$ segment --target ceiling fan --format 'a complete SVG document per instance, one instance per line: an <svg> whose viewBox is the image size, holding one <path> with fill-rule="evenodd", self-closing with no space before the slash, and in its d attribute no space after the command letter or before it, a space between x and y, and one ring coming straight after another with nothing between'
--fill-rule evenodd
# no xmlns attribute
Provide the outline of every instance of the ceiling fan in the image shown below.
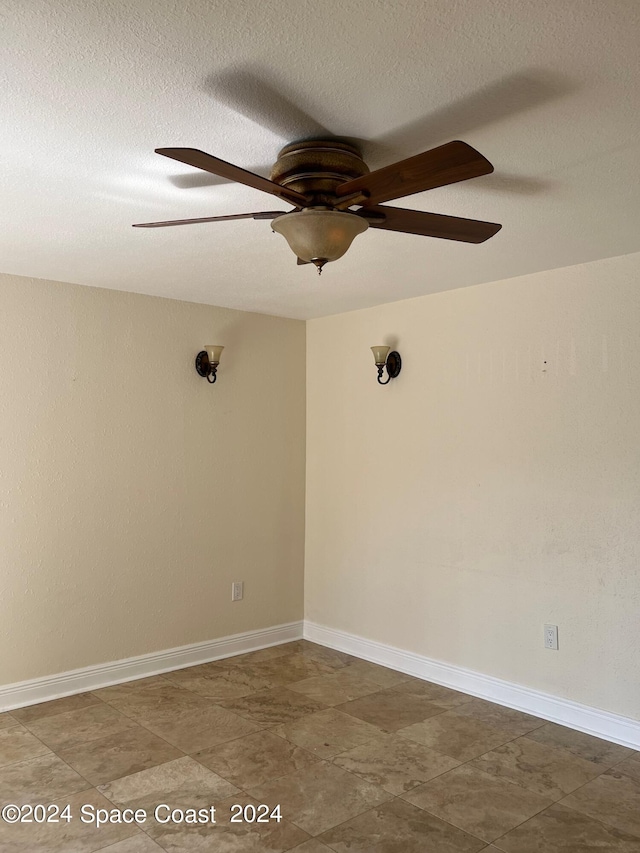
<svg viewBox="0 0 640 853"><path fill-rule="evenodd" d="M152 228L249 218L271 220L273 230L283 235L298 258L298 264L314 263L320 274L325 263L336 260L345 254L355 237L369 227L471 243L482 243L500 230L501 224L386 206L384 202L491 173L493 165L472 147L461 141L454 141L374 171L370 172L357 147L349 142L334 138L306 140L292 143L281 150L268 179L194 148L158 148L156 153L224 178L271 194L294 206L291 211L269 211L137 224L132 227Z"/></svg>

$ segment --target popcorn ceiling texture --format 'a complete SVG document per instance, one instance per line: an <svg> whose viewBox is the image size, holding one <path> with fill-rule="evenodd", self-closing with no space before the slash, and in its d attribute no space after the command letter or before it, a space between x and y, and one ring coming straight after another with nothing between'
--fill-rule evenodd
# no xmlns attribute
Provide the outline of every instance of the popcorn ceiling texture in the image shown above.
<svg viewBox="0 0 640 853"><path fill-rule="evenodd" d="M624 716L640 720L640 448L640 287L640 253L316 320L307 323L307 470L305 618L317 623ZM385 388L378 386L369 347L380 342L397 347L403 359L402 373ZM543 649L543 624L559 625L559 651ZM341 355L339 374L326 369L326 341Z"/></svg>
<svg viewBox="0 0 640 853"><path fill-rule="evenodd" d="M0 623L0 685L297 620L302 616L304 510L305 328L301 322L138 295L0 275ZM215 386L196 375L194 355L210 342L226 344ZM245 600L231 603L231 582L244 580Z"/></svg>
<svg viewBox="0 0 640 853"><path fill-rule="evenodd" d="M0 0L0 25L2 29L0 267L2 272L138 292L293 317L308 318L640 251L640 4L635 0L349 0L232 0L58 0L54 3ZM298 268L284 240L264 222L242 221L136 232L131 223L274 209L273 197L236 184L201 185L203 175L152 153L158 146L194 146L265 175L284 143L325 130L364 141L364 156L373 168L457 138L465 139L495 163L495 174L408 198L404 206L504 223L501 233L480 247L372 230L359 237L343 260L328 266L320 280L309 267Z"/></svg>

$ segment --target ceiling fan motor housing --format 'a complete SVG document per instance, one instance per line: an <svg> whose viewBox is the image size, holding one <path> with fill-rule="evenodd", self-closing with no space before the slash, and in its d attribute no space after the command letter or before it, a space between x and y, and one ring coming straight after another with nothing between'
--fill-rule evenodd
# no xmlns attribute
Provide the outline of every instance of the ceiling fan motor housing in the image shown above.
<svg viewBox="0 0 640 853"><path fill-rule="evenodd" d="M274 182L308 196L315 196L317 203L327 202L334 197L336 186L369 173L369 169L363 160L357 148L349 143L333 139L331 140L306 140L292 143L284 147L279 153L278 158L271 171L270 179Z"/></svg>

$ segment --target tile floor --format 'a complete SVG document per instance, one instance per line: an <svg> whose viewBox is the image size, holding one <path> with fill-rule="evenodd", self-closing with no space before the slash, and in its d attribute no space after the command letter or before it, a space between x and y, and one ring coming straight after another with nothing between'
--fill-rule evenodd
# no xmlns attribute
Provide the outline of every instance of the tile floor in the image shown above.
<svg viewBox="0 0 640 853"><path fill-rule="evenodd" d="M268 649L14 711L0 716L0 803L70 805L71 821L13 825L0 821L0 852L121 853L212 851L219 853L475 853L480 850L508 853L640 853L640 753L303 641ZM216 807L216 824L167 823L152 814L159 803L183 810ZM80 820L82 805L89 819L99 809L146 809L149 818L141 824L107 823L99 828ZM281 805L282 820L257 824L229 822L233 805Z"/></svg>

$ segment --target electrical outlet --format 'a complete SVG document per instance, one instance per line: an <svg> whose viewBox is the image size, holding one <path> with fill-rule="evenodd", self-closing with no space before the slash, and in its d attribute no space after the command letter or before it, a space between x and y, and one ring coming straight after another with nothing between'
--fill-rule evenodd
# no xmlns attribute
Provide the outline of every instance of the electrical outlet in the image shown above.
<svg viewBox="0 0 640 853"><path fill-rule="evenodd" d="M243 582L232 582L232 601L238 601L243 599Z"/></svg>
<svg viewBox="0 0 640 853"><path fill-rule="evenodd" d="M544 626L544 647L547 649L558 650L558 627L554 625L546 624Z"/></svg>

